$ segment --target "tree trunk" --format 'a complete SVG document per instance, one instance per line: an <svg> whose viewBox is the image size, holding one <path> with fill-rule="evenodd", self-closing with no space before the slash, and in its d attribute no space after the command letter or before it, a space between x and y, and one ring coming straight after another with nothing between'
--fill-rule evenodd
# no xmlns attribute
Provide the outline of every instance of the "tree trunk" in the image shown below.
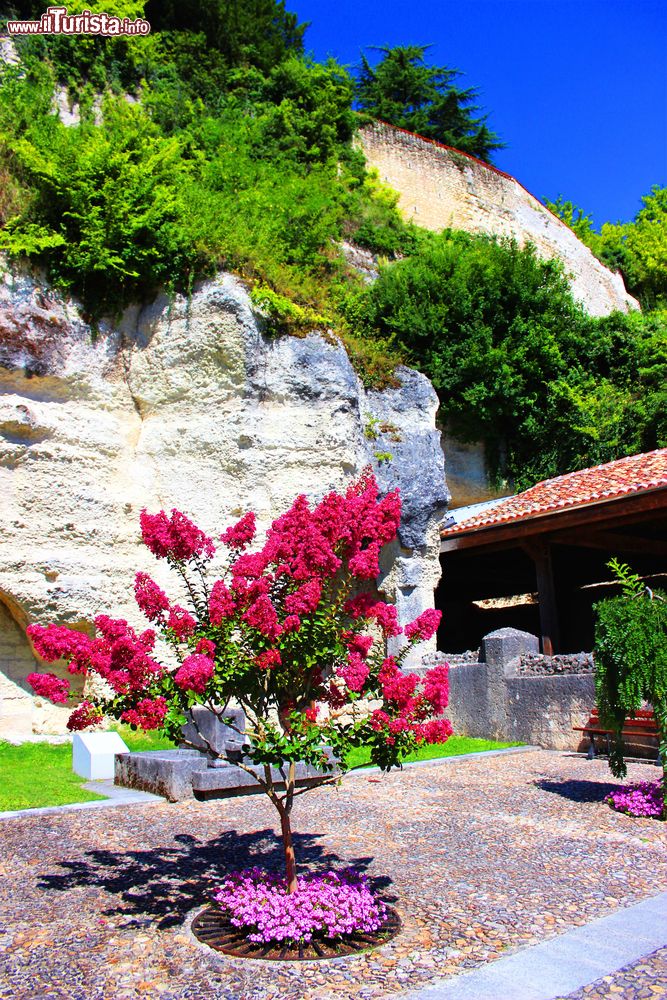
<svg viewBox="0 0 667 1000"><path fill-rule="evenodd" d="M283 800L277 795L273 782L271 768L268 764L264 764L265 781L264 788L279 814L281 823L281 830L285 860L287 890L289 895L296 892L298 888L296 870L296 863L292 837L290 817L293 801L296 772L294 762L290 762L289 772L286 784L286 794Z"/></svg>
<svg viewBox="0 0 667 1000"><path fill-rule="evenodd" d="M288 895L297 891L297 879L295 854L293 845L290 818L290 814L283 806L279 810L281 822L281 829L285 859L287 887Z"/></svg>

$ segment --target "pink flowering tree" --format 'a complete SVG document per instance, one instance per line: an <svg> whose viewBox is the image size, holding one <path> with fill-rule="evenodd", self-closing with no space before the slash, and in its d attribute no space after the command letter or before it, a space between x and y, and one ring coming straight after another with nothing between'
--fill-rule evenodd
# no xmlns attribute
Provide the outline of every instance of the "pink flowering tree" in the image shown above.
<svg viewBox="0 0 667 1000"><path fill-rule="evenodd" d="M319 767L322 778L313 785L339 780L324 747L331 747L343 771L351 747L368 746L372 762L388 770L419 744L446 741L452 726L442 716L448 697L447 667L437 666L421 678L400 669L407 650L435 634L441 614L429 609L402 630L394 606L377 599L369 590L379 574L379 551L395 537L400 519L400 501L397 491L380 498L373 475L366 473L342 495L332 492L313 508L303 495L271 525L262 548L248 551L255 536L255 515L248 513L219 537L225 548L224 568L211 580L214 543L181 512L141 514L142 540L158 560L165 560L183 583L187 607L173 602L146 573L137 573L134 588L137 603L152 627L138 634L126 621L102 615L97 618L95 639L60 625L30 625L28 632L39 655L50 663L65 657L70 673L94 674L106 681L108 696L83 701L73 711L68 724L73 731L95 724L107 715L145 730L162 729L177 743L189 709L201 704L233 727L229 704L239 705L246 715L244 761L232 763L252 774L279 813L285 856L288 892L296 892L297 880L290 819L294 798L308 789L296 785L296 764L301 761ZM35 692L62 703L68 700L68 682L48 673L29 676ZM169 668L158 661L154 648L158 631L173 650L178 666ZM387 655L387 639L402 636L403 647L398 655Z"/></svg>

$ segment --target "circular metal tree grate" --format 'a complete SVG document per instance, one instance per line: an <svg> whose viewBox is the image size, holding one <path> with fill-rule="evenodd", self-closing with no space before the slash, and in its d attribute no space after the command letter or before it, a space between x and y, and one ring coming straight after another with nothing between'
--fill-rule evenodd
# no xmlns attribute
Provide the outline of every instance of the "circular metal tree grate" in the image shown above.
<svg viewBox="0 0 667 1000"><path fill-rule="evenodd" d="M387 906L387 920L381 929L373 933L357 933L342 941L319 940L293 946L278 944L258 944L247 941L243 931L232 926L225 915L217 907L208 906L194 918L191 928L196 939L211 948L230 956L254 959L278 961L320 960L350 956L384 944L396 936L402 926L395 910Z"/></svg>

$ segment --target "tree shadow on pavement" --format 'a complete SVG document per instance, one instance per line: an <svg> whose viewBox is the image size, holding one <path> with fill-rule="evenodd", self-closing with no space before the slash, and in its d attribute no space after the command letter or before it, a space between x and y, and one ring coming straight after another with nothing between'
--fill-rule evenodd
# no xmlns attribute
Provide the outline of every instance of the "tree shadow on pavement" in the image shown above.
<svg viewBox="0 0 667 1000"><path fill-rule="evenodd" d="M158 927L165 928L181 924L186 914L202 903L230 871L257 866L282 874L284 869L283 845L271 828L247 834L228 831L205 842L189 834L178 834L173 839L173 846L162 846L151 849L118 851L95 849L86 852L85 860L64 860L58 863L63 872L43 875L38 884L41 890L63 892L78 888L97 887L119 898L119 904L104 911L106 915L126 915L131 925L156 921ZM366 872L373 860L372 856L344 860L321 846L314 835L294 834L294 842L300 871L314 872L352 867L359 872ZM392 879L382 877L369 879L373 889L389 902L395 901L387 892Z"/></svg>
<svg viewBox="0 0 667 1000"><path fill-rule="evenodd" d="M534 782L535 786L544 790L576 802L601 802L612 792L618 789L618 784L609 782L573 779L561 781L556 781L543 779Z"/></svg>

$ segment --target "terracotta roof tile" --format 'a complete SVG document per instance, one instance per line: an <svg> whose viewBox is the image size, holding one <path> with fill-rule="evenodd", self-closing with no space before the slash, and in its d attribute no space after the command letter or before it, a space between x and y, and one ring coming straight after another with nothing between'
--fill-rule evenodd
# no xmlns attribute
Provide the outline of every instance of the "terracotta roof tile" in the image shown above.
<svg viewBox="0 0 667 1000"><path fill-rule="evenodd" d="M541 482L521 493L501 501L498 505L480 512L441 532L443 537L449 537L473 530L520 520L567 508L574 508L602 500L639 493L667 485L667 448L639 454L594 467L569 473Z"/></svg>

